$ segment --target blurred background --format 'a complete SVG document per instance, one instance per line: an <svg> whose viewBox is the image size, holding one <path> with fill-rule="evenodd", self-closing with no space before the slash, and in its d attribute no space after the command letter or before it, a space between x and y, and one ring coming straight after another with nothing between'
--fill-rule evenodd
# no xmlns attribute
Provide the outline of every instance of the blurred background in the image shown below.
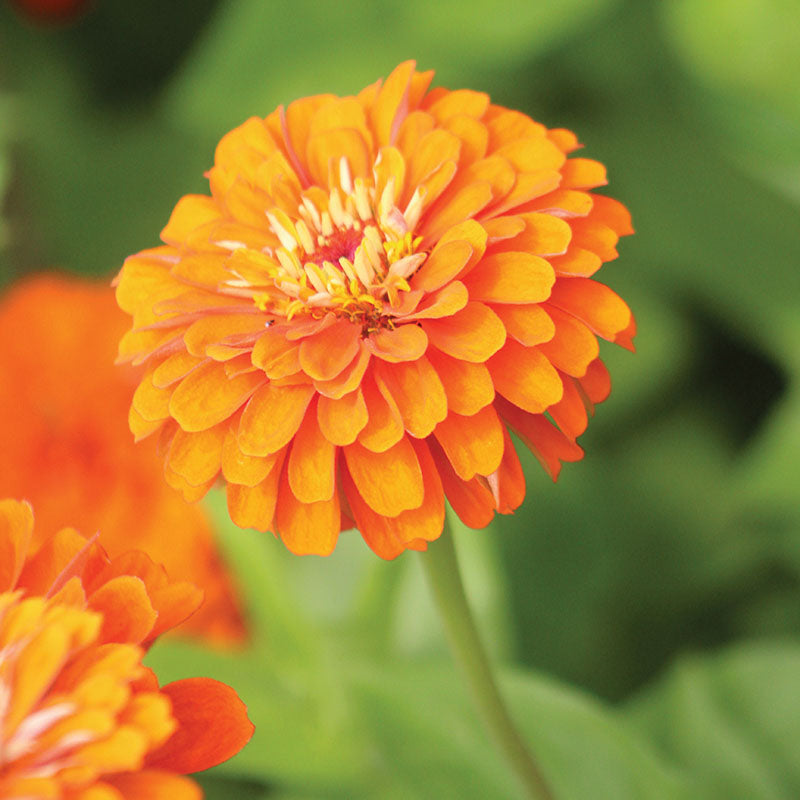
<svg viewBox="0 0 800 800"><path fill-rule="evenodd" d="M800 798L800 229L800 5L794 0L619 0L380 2L373 0L199 0L167 3L156 0L3 0L0 21L0 294L42 269L109 282L127 255L154 244L179 196L204 191L215 144L226 131L297 97L321 92L354 93L409 57L436 73L434 85L488 91L494 102L524 111L547 126L570 128L609 172L609 193L629 206L637 232L599 276L627 300L638 319L637 354L603 350L615 387L582 438L585 460L565 466L556 486L527 458L528 497L516 516L499 518L485 531L457 531L469 591L494 654L509 666L508 689L564 798ZM242 604L250 645L171 641L156 647L151 660L165 679L205 671L233 684L250 704L259 733L242 756L204 779L210 797L513 797L514 791L454 681L438 623L412 553L390 564L378 562L352 533L328 560L291 558L276 542L231 527L218 497L205 505ZM24 322L8 335L25 337Z"/></svg>

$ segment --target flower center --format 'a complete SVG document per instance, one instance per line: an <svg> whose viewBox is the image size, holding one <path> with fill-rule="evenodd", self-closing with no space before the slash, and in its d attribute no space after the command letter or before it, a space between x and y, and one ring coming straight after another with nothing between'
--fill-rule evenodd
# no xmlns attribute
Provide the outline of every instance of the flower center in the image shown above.
<svg viewBox="0 0 800 800"><path fill-rule="evenodd" d="M392 320L401 303L401 293L410 291L408 279L427 258L427 252L417 250L422 239L412 234L421 210L421 194L417 192L402 212L397 206L393 176L380 186L376 169L374 183L369 183L361 178L352 179L348 160L340 159L339 183L326 194L318 187L311 187L303 194L296 213L291 216L281 209L274 208L266 212L269 227L280 243L279 247L256 250L232 242L218 243L232 249L227 268L236 276L221 288L228 293L250 297L262 311L289 320L298 314L319 317L331 312L362 324L365 331L393 325Z"/></svg>

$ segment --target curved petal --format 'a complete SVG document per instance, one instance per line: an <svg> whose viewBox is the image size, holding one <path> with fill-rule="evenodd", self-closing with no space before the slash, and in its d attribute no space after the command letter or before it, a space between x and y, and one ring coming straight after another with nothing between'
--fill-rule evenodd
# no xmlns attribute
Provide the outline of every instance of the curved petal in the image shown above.
<svg viewBox="0 0 800 800"><path fill-rule="evenodd" d="M178 728L164 744L146 757L146 765L150 768L159 768L183 774L205 770L230 758L241 750L252 737L254 728L247 715L247 708L232 688L213 679L200 677L181 680L162 687L161 692L169 697L172 704L172 714L178 723Z"/></svg>

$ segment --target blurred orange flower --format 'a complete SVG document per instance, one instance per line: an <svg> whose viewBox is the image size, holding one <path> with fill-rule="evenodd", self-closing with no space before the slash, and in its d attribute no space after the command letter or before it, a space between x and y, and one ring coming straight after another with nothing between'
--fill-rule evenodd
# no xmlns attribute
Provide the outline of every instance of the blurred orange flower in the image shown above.
<svg viewBox="0 0 800 800"><path fill-rule="evenodd" d="M138 439L160 432L168 481L189 499L201 497L221 473L227 483L229 511L237 525L276 530L293 553L331 553L341 529L356 525L374 552L390 559L407 548L422 549L442 531L445 495L467 526L480 527L523 502L524 477L507 428L516 431L555 479L561 462L583 456L575 440L611 387L598 353L598 336L632 348L634 321L626 303L592 275L616 254L618 236L632 232L628 212L618 201L588 191L607 182L603 165L588 159L566 157L580 145L567 130L549 130L522 114L493 105L483 92L428 89L433 73L418 73L410 61L354 97L316 96L296 101L263 119L253 118L221 139L209 174L211 196L188 195L179 201L162 236L165 245L128 258L118 278L117 302L133 316L133 329L121 340L120 359L146 364L146 373L134 396L129 423Z"/></svg>
<svg viewBox="0 0 800 800"><path fill-rule="evenodd" d="M148 642L195 611L203 594L189 583L170 583L164 571L139 551L111 560L97 543L67 528L49 537L35 553L28 553L33 537L33 515L28 503L0 499L0 797L65 799L69 800L119 800L136 797L167 797L189 800L203 796L198 787L182 774L205 769L231 757L245 745L254 731L243 704L232 689L208 678L188 679L160 687L153 673L140 662Z"/></svg>
<svg viewBox="0 0 800 800"><path fill-rule="evenodd" d="M125 317L115 305L112 291L105 285L54 275L43 275L22 281L0 298L0 442L0 495L23 497L33 502L37 510L37 543L52 535L68 518L82 530L101 531L101 542L113 557L135 546L165 565L172 579L189 580L203 588L206 599L201 609L180 631L196 633L221 644L242 640L243 628L230 580L216 551L209 522L201 507L189 507L164 484L154 441L143 448L132 444L125 420L140 371L115 368L116 343L126 327Z"/></svg>

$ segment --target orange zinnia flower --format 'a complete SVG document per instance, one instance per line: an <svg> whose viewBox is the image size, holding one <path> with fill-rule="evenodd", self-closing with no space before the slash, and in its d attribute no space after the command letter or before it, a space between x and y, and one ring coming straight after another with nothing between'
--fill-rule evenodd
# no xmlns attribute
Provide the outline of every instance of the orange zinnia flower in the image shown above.
<svg viewBox="0 0 800 800"><path fill-rule="evenodd" d="M28 552L33 536L33 516L29 504L4 499L0 503L0 797L63 800L120 800L124 797L172 797L178 800L193 800L202 796L198 786L181 775L207 768L233 756L250 739L253 729L243 704L231 688L207 678L182 680L160 688L154 674L140 663L148 642L195 611L202 595L192 584L168 582L165 572L142 553L134 552L111 561L95 540L87 540L70 528L49 537L33 555Z"/></svg>
<svg viewBox="0 0 800 800"><path fill-rule="evenodd" d="M142 370L121 370L114 366L116 343L126 327L126 317L117 308L108 286L65 276L43 275L21 281L0 298L0 423L0 496L27 497L37 509L37 543L54 534L67 518L81 530L101 532L101 543L113 557L136 546L164 565L172 577L202 585L206 599L201 609L181 629L222 644L240 641L245 633L230 579L219 559L208 518L200 507L190 508L165 485L155 441L142 448L133 445L126 423L127 411Z"/></svg>
<svg viewBox="0 0 800 800"><path fill-rule="evenodd" d="M555 478L561 460L577 460L583 452L574 441L611 385L598 353L597 336L631 347L634 324L629 308L613 291L592 278L603 262L616 257L617 238L631 232L628 212L619 202L588 191L605 183L605 169L597 161L565 157L579 145L568 130L549 130L520 113L493 105L482 92L427 90L433 73L417 73L411 61L354 97L316 96L297 101L261 119L254 117L222 138L209 174L211 196L182 197L161 237L166 244L128 258L118 278L117 302L133 316L134 328L121 341L120 358L146 364L147 371L134 397L129 422L138 439L158 431L166 457L166 479L189 499L201 497L221 473L227 483L229 511L236 524L277 531L292 552L330 554L341 530L354 524L377 554L389 558L440 536L446 497L466 525L480 527L521 504L526 486L508 429L515 431Z"/></svg>

